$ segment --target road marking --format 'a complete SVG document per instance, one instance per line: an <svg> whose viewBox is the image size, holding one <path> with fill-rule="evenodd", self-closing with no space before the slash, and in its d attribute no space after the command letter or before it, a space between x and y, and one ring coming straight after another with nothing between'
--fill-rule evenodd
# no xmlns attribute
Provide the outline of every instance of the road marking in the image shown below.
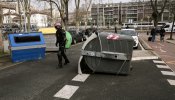
<svg viewBox="0 0 175 100"><path fill-rule="evenodd" d="M145 50L139 41L139 44L141 48L141 50L145 51L143 50Z"/></svg>
<svg viewBox="0 0 175 100"><path fill-rule="evenodd" d="M165 46L163 44L159 43L157 43L161 46Z"/></svg>
<svg viewBox="0 0 175 100"><path fill-rule="evenodd" d="M175 76L175 73L174 72L166 71L162 71L160 72L164 75Z"/></svg>
<svg viewBox="0 0 175 100"><path fill-rule="evenodd" d="M79 86L65 85L62 89L55 94L54 97L62 98L66 99L70 99L71 97L76 91L79 87Z"/></svg>
<svg viewBox="0 0 175 100"><path fill-rule="evenodd" d="M74 81L85 82L85 81L89 76L91 74L79 74L73 78L72 81Z"/></svg>
<svg viewBox="0 0 175 100"><path fill-rule="evenodd" d="M164 61L153 60L154 63L166 64L165 63Z"/></svg>
<svg viewBox="0 0 175 100"><path fill-rule="evenodd" d="M166 51L161 48L160 47L160 51L163 52L168 52Z"/></svg>
<svg viewBox="0 0 175 100"><path fill-rule="evenodd" d="M146 57L133 57L132 60L134 61L139 60L143 60L154 59L158 59L160 57L154 56L150 56Z"/></svg>
<svg viewBox="0 0 175 100"><path fill-rule="evenodd" d="M24 62L19 62L14 64L13 64L0 68L0 70L2 70L13 66L18 65Z"/></svg>
<svg viewBox="0 0 175 100"><path fill-rule="evenodd" d="M159 68L170 69L170 67L166 65L155 65Z"/></svg>
<svg viewBox="0 0 175 100"><path fill-rule="evenodd" d="M175 80L167 79L167 81L168 81L170 85L175 85Z"/></svg>

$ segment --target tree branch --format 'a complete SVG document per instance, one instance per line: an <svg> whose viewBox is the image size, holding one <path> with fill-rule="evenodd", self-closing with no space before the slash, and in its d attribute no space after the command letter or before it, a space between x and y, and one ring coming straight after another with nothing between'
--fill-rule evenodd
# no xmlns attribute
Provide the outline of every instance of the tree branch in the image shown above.
<svg viewBox="0 0 175 100"><path fill-rule="evenodd" d="M168 0L165 0L162 8L161 9L160 15L161 14L162 14L166 5L167 1Z"/></svg>

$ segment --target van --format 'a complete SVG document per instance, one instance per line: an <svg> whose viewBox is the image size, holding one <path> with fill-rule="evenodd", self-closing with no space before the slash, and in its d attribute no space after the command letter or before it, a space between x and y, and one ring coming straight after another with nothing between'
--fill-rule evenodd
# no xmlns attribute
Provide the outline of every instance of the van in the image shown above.
<svg viewBox="0 0 175 100"><path fill-rule="evenodd" d="M175 32L175 25L172 24L174 23L166 23L163 27L166 33L167 32L171 32L171 31L173 25L173 32Z"/></svg>

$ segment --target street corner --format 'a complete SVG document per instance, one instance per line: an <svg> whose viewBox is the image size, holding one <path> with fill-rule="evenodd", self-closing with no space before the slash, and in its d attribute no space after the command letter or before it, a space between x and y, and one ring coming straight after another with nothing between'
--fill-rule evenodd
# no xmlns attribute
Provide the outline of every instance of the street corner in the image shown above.
<svg viewBox="0 0 175 100"><path fill-rule="evenodd" d="M172 40L167 39L166 42L169 43L174 44L175 46L175 40L174 39Z"/></svg>
<svg viewBox="0 0 175 100"><path fill-rule="evenodd" d="M142 45L145 50L152 50L151 46L149 46L149 45L143 37L139 37L139 41L141 45Z"/></svg>

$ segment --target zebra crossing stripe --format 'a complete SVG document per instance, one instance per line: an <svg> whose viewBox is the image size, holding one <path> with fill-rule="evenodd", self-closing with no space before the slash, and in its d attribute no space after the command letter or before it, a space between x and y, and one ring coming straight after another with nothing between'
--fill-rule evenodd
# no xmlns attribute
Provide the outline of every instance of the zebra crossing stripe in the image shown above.
<svg viewBox="0 0 175 100"><path fill-rule="evenodd" d="M155 65L159 68L166 69L170 69L170 67L166 65Z"/></svg>
<svg viewBox="0 0 175 100"><path fill-rule="evenodd" d="M153 60L154 63L165 64L165 62L163 61Z"/></svg>
<svg viewBox="0 0 175 100"><path fill-rule="evenodd" d="M85 82L85 81L89 76L89 74L79 74L73 78L72 81L74 81Z"/></svg>
<svg viewBox="0 0 175 100"><path fill-rule="evenodd" d="M162 71L160 72L164 75L175 76L175 73L170 71Z"/></svg>
<svg viewBox="0 0 175 100"><path fill-rule="evenodd" d="M167 81L168 81L170 85L175 85L175 80L167 79Z"/></svg>
<svg viewBox="0 0 175 100"><path fill-rule="evenodd" d="M134 57L133 56L132 61L143 60L154 59L158 59L158 57L156 56L149 56L147 57Z"/></svg>
<svg viewBox="0 0 175 100"><path fill-rule="evenodd" d="M62 98L66 99L70 99L71 97L76 91L79 87L79 86L65 85L62 89L55 94L54 97Z"/></svg>

